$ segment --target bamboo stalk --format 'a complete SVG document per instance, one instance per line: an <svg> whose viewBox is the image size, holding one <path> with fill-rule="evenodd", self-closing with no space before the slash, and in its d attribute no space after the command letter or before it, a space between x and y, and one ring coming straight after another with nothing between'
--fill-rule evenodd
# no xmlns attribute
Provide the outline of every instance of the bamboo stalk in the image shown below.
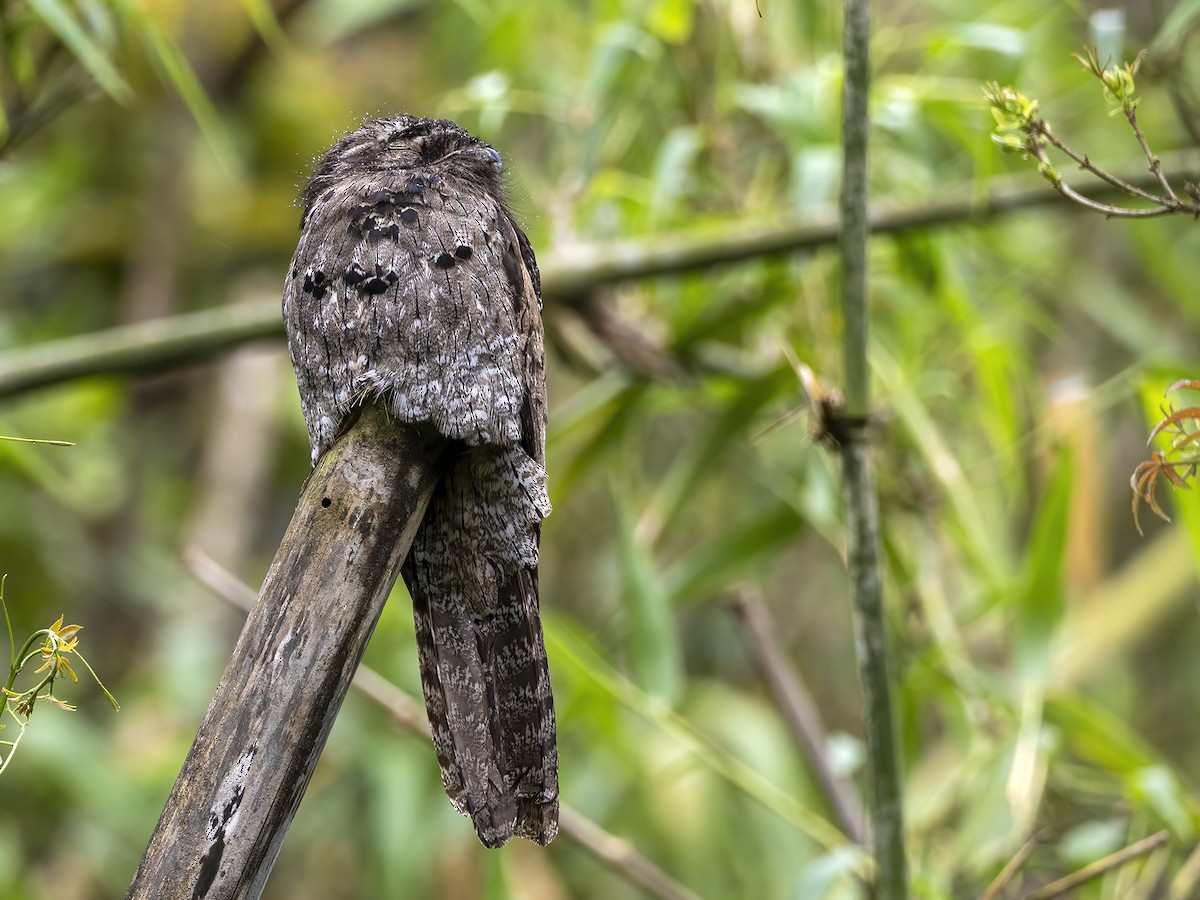
<svg viewBox="0 0 1200 900"><path fill-rule="evenodd" d="M901 900L907 896L901 777L895 733L879 555L879 512L865 425L870 413L868 357L867 260L868 235L867 174L870 0L846 0L844 7L844 77L842 123L844 157L841 196L841 288L844 331L844 408L840 427L847 537L847 557L854 607L854 628L868 751L872 802L871 815L873 850L876 864L875 896L881 900Z"/></svg>

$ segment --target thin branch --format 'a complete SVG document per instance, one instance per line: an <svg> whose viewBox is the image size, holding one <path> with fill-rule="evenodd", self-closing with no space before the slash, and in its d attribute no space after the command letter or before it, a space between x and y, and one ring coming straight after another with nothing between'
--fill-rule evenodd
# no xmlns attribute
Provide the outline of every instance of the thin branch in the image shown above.
<svg viewBox="0 0 1200 900"><path fill-rule="evenodd" d="M0 353L0 399L84 377L158 371L207 360L250 341L284 337L278 299L226 306L97 332ZM709 234L683 233L648 239L591 245L548 257L542 266L543 292L547 299L575 305L597 290L619 282L689 273L721 265L835 246L841 234L838 219L832 214L801 221L747 223L738 229ZM973 199L970 185L946 193L956 199L932 200L914 209L910 203L883 203L869 218L870 232L879 235L986 221L1044 205L1061 204L1056 194L1040 187L1026 188L1027 177L1007 179L984 199ZM1157 184L1150 174L1127 178L1128 185ZM1096 197L1125 192L1109 184L1097 190ZM1172 158L1172 167L1183 169L1186 160L1182 154Z"/></svg>
<svg viewBox="0 0 1200 900"><path fill-rule="evenodd" d="M1162 188L1171 202L1182 205L1165 175L1162 168L1160 159L1153 153L1144 134L1139 125L1136 116L1136 108L1130 104L1125 110L1126 117L1149 163L1150 171L1158 180Z"/></svg>
<svg viewBox="0 0 1200 900"><path fill-rule="evenodd" d="M1153 218L1176 214L1179 210L1169 205L1140 209L1104 204L1094 200L1074 190L1060 176L1052 182L1054 188L1066 198L1083 207L1100 213L1110 218Z"/></svg>
<svg viewBox="0 0 1200 900"><path fill-rule="evenodd" d="M1028 859L1037 845L1040 835L1036 833L1024 843L993 880L979 900L999 900L1001 893Z"/></svg>
<svg viewBox="0 0 1200 900"><path fill-rule="evenodd" d="M1129 219L1140 218L1145 219L1177 214L1179 210L1173 207L1165 206L1143 209L1138 209L1127 207L1121 207L1100 203L1074 190L1060 178L1055 181L1053 185L1064 197L1081 206L1102 214L1110 218L1120 218Z"/></svg>
<svg viewBox="0 0 1200 900"><path fill-rule="evenodd" d="M1064 895L1080 886L1155 850L1167 843L1169 839L1169 832L1165 830L1159 832L1092 863L1069 875L1026 895L1022 900L1050 900Z"/></svg>
<svg viewBox="0 0 1200 900"><path fill-rule="evenodd" d="M0 397L16 395L34 389L99 374L126 374L172 368L207 359L248 342L265 338L278 339L284 335L279 302L238 304L103 330L8 352L0 357Z"/></svg>
<svg viewBox="0 0 1200 900"><path fill-rule="evenodd" d="M576 810L565 804L560 807L560 832L610 866L614 871L653 894L666 900L699 900L698 896L675 880L641 854L629 842L610 833Z"/></svg>
<svg viewBox="0 0 1200 900"><path fill-rule="evenodd" d="M77 446L75 442L55 439L40 439L12 436L0 435L0 441L4 441L20 443L46 445L50 446L69 447Z"/></svg>
<svg viewBox="0 0 1200 900"><path fill-rule="evenodd" d="M1035 132L1045 138L1050 144L1076 162L1079 167L1125 194L1136 196L1158 205L1165 205L1167 201L1164 197L1150 192L1137 185L1122 179L1094 165L1087 156L1080 154L1056 136L1050 129L1048 123L1040 119L1035 122ZM1046 160L1039 156L1040 161Z"/></svg>
<svg viewBox="0 0 1200 900"><path fill-rule="evenodd" d="M1066 198L1079 205L1113 218L1151 218L1177 214L1181 209L1164 198L1155 197L1138 190L1137 195L1145 197L1160 205L1151 208L1139 209L1103 204L1079 193L1069 186L1053 167L1041 143L1034 137L1027 144L1041 165L1041 169L1054 174L1047 179L1056 190ZM1088 171L1099 173L1103 171L1089 165ZM1072 159L1087 159L1071 152ZM1106 179L1110 184L1120 179ZM1066 146L1055 143L1055 146Z"/></svg>
<svg viewBox="0 0 1200 900"><path fill-rule="evenodd" d="M608 865L618 874L663 900L700 900L697 895L681 884L644 856L629 842L612 834L567 804L561 804L559 822L560 834L570 839ZM429 737L428 724L420 704L409 695L376 671L360 664L351 685L390 712L399 728L417 735ZM197 547L189 546L183 552L184 563L194 575L220 597L244 612L252 608L256 598L252 589Z"/></svg>
<svg viewBox="0 0 1200 900"><path fill-rule="evenodd" d="M1128 883L1127 900L1162 900L1166 882L1165 873L1172 854L1168 847L1161 847L1148 855L1138 871L1129 870L1115 881L1118 894L1127 889L1121 885Z"/></svg>
<svg viewBox="0 0 1200 900"><path fill-rule="evenodd" d="M833 210L805 220L782 222L747 221L734 230L726 226L712 233L688 232L653 238L609 242L577 248L560 255L551 255L542 267L543 287L546 297L574 298L617 282L666 275L675 275L720 265L797 252L809 251L836 245L842 235L840 219ZM1021 176L997 179L983 198L971 185L962 185L914 206L911 201L883 201L871 209L868 219L869 232L878 235L986 221L1035 207L1060 203L1056 196L1040 187L1028 188L1028 179ZM1157 186L1157 182L1150 173L1140 172L1122 182L1136 188ZM1184 171L1195 158L1181 152L1170 157L1171 168ZM1097 196L1113 196L1126 193L1125 189L1108 184L1097 188Z"/></svg>
<svg viewBox="0 0 1200 900"><path fill-rule="evenodd" d="M734 596L732 606L744 625L768 684L782 713L805 757L814 776L821 787L842 830L856 843L862 845L866 843L862 805L852 785L832 770L828 760L826 732L819 712L810 694L795 670L788 662L774 635L775 629L768 610L760 597L750 589L740 589Z"/></svg>

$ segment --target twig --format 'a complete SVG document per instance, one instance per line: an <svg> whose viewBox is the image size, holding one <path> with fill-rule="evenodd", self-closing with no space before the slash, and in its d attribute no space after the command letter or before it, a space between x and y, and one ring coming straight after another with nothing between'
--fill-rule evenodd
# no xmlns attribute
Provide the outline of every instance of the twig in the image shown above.
<svg viewBox="0 0 1200 900"><path fill-rule="evenodd" d="M1166 844L1169 839L1169 832L1165 830L1159 832L1092 863L1069 875L1026 895L1023 900L1049 900L1063 895L1085 883L1101 876L1157 849Z"/></svg>
<svg viewBox="0 0 1200 900"><path fill-rule="evenodd" d="M1094 165L1087 156L1079 153L1053 134L1048 124L1038 113L1038 103L1012 88L991 81L984 87L984 94L998 125L992 139L1005 149L1033 156L1039 162L1038 171L1058 192L1078 205L1101 213L1107 217L1148 218L1185 212L1200 219L1200 202L1191 182L1185 182L1184 190L1195 202L1189 203L1181 200L1165 176L1161 161L1153 152L1137 120L1134 77L1146 53L1142 51L1133 62L1120 67L1100 63L1096 47L1085 47L1083 54L1073 54L1089 73L1102 82L1106 98L1123 112L1147 161L1153 184L1163 192L1161 196L1116 177ZM1079 193L1067 185L1050 161L1046 152L1047 143L1111 187L1154 204L1153 209L1138 209L1102 203Z"/></svg>
<svg viewBox="0 0 1200 900"><path fill-rule="evenodd" d="M1149 163L1150 171L1158 180L1164 192L1172 203L1182 205L1162 170L1161 161L1152 151L1144 134L1137 121L1135 107L1131 105L1124 109L1127 119Z"/></svg>
<svg viewBox="0 0 1200 900"><path fill-rule="evenodd" d="M278 300L245 303L174 316L166 319L107 329L0 354L0 399L85 377L165 370L204 361L250 341L284 337ZM839 241L840 227L837 217L827 215L801 221L748 224L737 230L711 234L675 234L648 240L611 242L550 256L542 265L543 294L546 298L575 304L598 289L622 281L683 274L721 265L832 246ZM931 200L915 210L911 204L882 204L869 220L872 234L887 234L984 221L1061 201L1042 187L1020 188L1025 179L1013 178L983 199L973 199L969 185L946 194L961 199ZM1149 174L1126 179L1130 185L1158 183ZM1110 185L1095 192L1098 197L1124 192ZM1182 168L1186 161L1183 155L1173 158L1172 167Z"/></svg>
<svg viewBox="0 0 1200 900"><path fill-rule="evenodd" d="M698 895L677 882L636 850L629 842L610 833L576 810L564 804L560 809L560 833L570 838L634 883L638 884L651 893L666 900L699 900Z"/></svg>
<svg viewBox="0 0 1200 900"><path fill-rule="evenodd" d="M76 446L75 442L55 439L38 439L4 435L0 435L0 441L63 447L71 447Z"/></svg>
<svg viewBox="0 0 1200 900"><path fill-rule="evenodd" d="M993 880L979 900L998 900L1003 890L1022 867L1038 844L1040 834L1035 834L1024 843Z"/></svg>
<svg viewBox="0 0 1200 900"><path fill-rule="evenodd" d="M1076 204L1113 218L1151 218L1177 214L1181 208L1166 198L1158 197L1135 188L1136 195L1154 202L1156 206L1143 209L1138 209L1101 203L1071 188L1053 167L1043 146L1036 136L1028 142L1027 146L1041 165L1041 170L1052 174L1046 178L1059 193ZM1070 150L1067 155L1080 162L1081 166L1114 186L1121 180L1111 177L1106 177L1085 158ZM1035 129L1037 135L1048 136L1049 132L1044 122L1038 120ZM1051 140L1054 146L1062 150L1066 145L1056 140Z"/></svg>
<svg viewBox="0 0 1200 900"><path fill-rule="evenodd" d="M820 714L810 694L793 667L789 665L775 637L770 615L760 597L749 588L736 591L732 606L747 631L766 680L814 775L821 787L842 830L857 844L866 844L862 806L851 784L833 771L827 757L827 738Z"/></svg>
<svg viewBox="0 0 1200 900"><path fill-rule="evenodd" d="M1053 187L1066 198L1083 207L1100 213L1111 218L1124 218L1128 219L1139 218L1153 218L1176 214L1178 210L1168 205L1139 209L1100 203L1074 190L1060 177L1052 181Z"/></svg>
<svg viewBox="0 0 1200 900"><path fill-rule="evenodd" d="M1169 847L1161 847L1148 854L1139 871L1127 870L1117 877L1115 884L1116 888L1115 895L1123 896L1130 900L1162 900L1165 884L1165 874L1171 853ZM1127 892L1122 886L1122 878L1130 883Z"/></svg>
<svg viewBox="0 0 1200 900"><path fill-rule="evenodd" d="M560 833L613 868L618 874L663 900L699 900L698 895L682 885L644 856L629 842L612 834L567 804L561 804L559 823ZM429 733L424 713L418 702L379 673L361 664L351 684L391 713L398 726L409 732L427 737ZM183 554L184 563L199 580L232 605L244 611L251 608L255 599L252 589L197 547L186 547Z"/></svg>
<svg viewBox="0 0 1200 900"><path fill-rule="evenodd" d="M1122 179L1094 165L1087 156L1080 154L1056 136L1050 129L1048 123L1040 119L1035 122L1035 131L1060 151L1077 163L1080 169L1085 170L1123 193L1140 197L1157 205L1165 205L1166 199L1160 196ZM1041 156L1038 161L1045 161Z"/></svg>
<svg viewBox="0 0 1200 900"><path fill-rule="evenodd" d="M1056 177L1051 182L1053 187L1066 198L1079 205L1112 218L1153 218L1175 214L1178 210L1168 205L1139 209L1100 203L1074 190L1060 177ZM1036 153L1040 161L1048 163L1043 152Z"/></svg>

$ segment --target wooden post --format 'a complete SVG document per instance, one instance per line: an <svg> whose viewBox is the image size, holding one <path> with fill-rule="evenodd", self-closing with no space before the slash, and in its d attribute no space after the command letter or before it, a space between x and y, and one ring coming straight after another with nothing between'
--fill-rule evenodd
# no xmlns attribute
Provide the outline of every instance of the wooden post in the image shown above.
<svg viewBox="0 0 1200 900"><path fill-rule="evenodd" d="M260 895L349 685L421 520L437 478L444 440L428 431L390 420L382 407L370 405L319 462L305 484L295 512L128 891L126 900L242 900Z"/></svg>

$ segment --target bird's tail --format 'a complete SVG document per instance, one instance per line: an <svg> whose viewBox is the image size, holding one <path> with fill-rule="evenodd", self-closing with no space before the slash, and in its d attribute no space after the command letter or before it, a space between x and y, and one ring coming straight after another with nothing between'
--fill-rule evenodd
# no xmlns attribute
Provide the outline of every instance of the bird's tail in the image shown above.
<svg viewBox="0 0 1200 900"><path fill-rule="evenodd" d="M545 845L557 834L558 794L554 711L539 612L536 560L539 523L548 511L543 489L531 491L525 457L519 449L474 448L458 461L437 488L402 571L413 602L419 660L427 711L444 786L454 807L471 818L482 844L498 848L516 834Z"/></svg>

